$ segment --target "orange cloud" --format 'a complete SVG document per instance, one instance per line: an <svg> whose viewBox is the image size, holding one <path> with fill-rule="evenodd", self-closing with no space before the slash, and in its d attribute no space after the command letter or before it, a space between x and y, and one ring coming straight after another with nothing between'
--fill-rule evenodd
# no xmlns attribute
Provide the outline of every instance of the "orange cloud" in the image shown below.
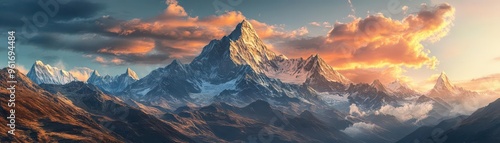
<svg viewBox="0 0 500 143"><path fill-rule="evenodd" d="M327 44L333 46L332 50L342 56L331 58L332 63L344 68L363 67L381 67L391 65L404 65L410 67L419 67L426 65L433 69L437 63L437 58L428 56L429 52L421 43L426 40L434 42L446 35L449 30L454 11L453 7L447 4L443 4L433 8L424 6L420 12L415 15L410 15L401 21L395 20L379 15L373 15L363 19L357 19L350 23L345 24L337 23L328 35Z"/></svg>
<svg viewBox="0 0 500 143"><path fill-rule="evenodd" d="M403 66L415 68L419 68L425 65L429 68L434 68L438 62L436 58L429 55L430 51L421 44L424 42L435 42L447 34L452 23L454 12L454 8L447 4L443 4L433 7L423 6L420 12L408 16L402 20L395 20L384 16L380 14L376 15L371 15L365 18L358 18L349 23L336 23L333 28L326 37L317 37L306 39L296 39L302 42L298 45L293 45L299 42L288 41L281 43L279 51L283 51L292 55L300 55L305 56L311 52L318 53L322 53L323 57L331 64L338 69L375 68L379 68L395 66Z"/></svg>
<svg viewBox="0 0 500 143"><path fill-rule="evenodd" d="M112 64L117 65L121 65L125 63L126 62L122 59L115 57L113 57L113 58L109 60L105 58L100 56L96 56L94 60L95 61L101 64L107 65Z"/></svg>
<svg viewBox="0 0 500 143"><path fill-rule="evenodd" d="M108 53L116 55L127 54L145 54L151 51L155 48L155 42L152 40L132 40L134 41L130 41L127 45L122 45L114 47L105 47L99 50L98 51L98 52L103 53Z"/></svg>
<svg viewBox="0 0 500 143"><path fill-rule="evenodd" d="M496 57L495 59L494 57L494 61L500 61L500 57Z"/></svg>
<svg viewBox="0 0 500 143"><path fill-rule="evenodd" d="M312 23L308 23L313 26L320 27L322 25L320 23L316 22L310 22Z"/></svg>
<svg viewBox="0 0 500 143"><path fill-rule="evenodd" d="M464 89L472 90L480 92L493 92L497 94L498 95L500 95L500 74L495 74L471 80L468 81L460 82L456 84L458 86L466 88Z"/></svg>
<svg viewBox="0 0 500 143"><path fill-rule="evenodd" d="M147 55L153 52L158 52L171 58L182 59L189 59L199 54L202 48L212 39L219 39L232 31L237 24L246 18L241 12L235 11L230 11L220 15L212 15L205 17L192 17L188 15L183 7L175 0L169 0L165 3L168 5L164 12L154 18L148 19L134 19L126 21L108 22L112 25L105 26L107 32L124 37L130 37L134 39L145 38L152 40L136 40L127 46L120 45L120 47L104 47L97 52L108 54L121 55L114 58L131 58L122 55L137 54ZM271 39L294 38L304 36L309 33L308 29L304 27L288 32L284 31L282 26L270 25L252 19L249 19L261 39ZM125 62L129 62L131 60L125 59L121 59Z"/></svg>
<svg viewBox="0 0 500 143"><path fill-rule="evenodd" d="M104 59L104 58L100 56L96 56L94 60L95 61L102 64L107 63L106 59Z"/></svg>

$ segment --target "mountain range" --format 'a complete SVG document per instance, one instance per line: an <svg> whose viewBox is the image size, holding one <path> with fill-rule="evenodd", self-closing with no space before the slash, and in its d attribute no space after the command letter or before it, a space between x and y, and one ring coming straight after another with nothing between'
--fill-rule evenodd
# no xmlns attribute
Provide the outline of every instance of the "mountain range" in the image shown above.
<svg viewBox="0 0 500 143"><path fill-rule="evenodd" d="M250 22L244 20L227 36L209 42L192 62L186 64L176 60L165 66L154 70L142 78L129 68L122 74L114 76L108 75L101 76L96 69L86 81L79 81L67 71L36 61L26 76L18 74L22 80L20 88L29 93L30 97L40 102L26 102L25 106L33 108L28 114L34 114L38 110L45 115L20 122L32 125L20 129L26 134L11 141L19 141L23 138L28 138L32 141L46 142L62 140L88 142L250 142L254 141L263 142L268 138L272 142L361 142L380 143L412 140L417 137L425 139L425 134L418 131L427 131L431 126L449 122L449 119L464 116L451 114L455 105L482 95L453 85L444 72L439 76L433 89L428 93L420 93L401 81L397 80L386 85L377 80L370 83L354 83L338 72L317 54L304 58L288 58L283 55L279 55L270 50L259 37ZM485 107L468 117L490 122L489 113L497 115L492 108ZM467 132L470 126L465 126L463 131L447 128L447 134L458 139ZM65 109L58 112L58 118L51 118L48 114L52 112L52 106ZM61 125L61 128L38 128L41 124ZM486 124L481 124L477 131L487 129ZM416 110L431 106L428 110ZM105 134L102 138L96 134ZM83 140L82 136L91 136ZM3 89L1 94L8 94ZM396 112L404 109L407 112ZM48 106L42 106L46 101ZM478 140L472 137L470 141Z"/></svg>
<svg viewBox="0 0 500 143"><path fill-rule="evenodd" d="M38 84L43 84L41 83L50 84L66 84L70 82L75 81L77 80L72 74L67 71L60 69L56 67L53 67L49 65L45 65L42 61L36 61L31 68L27 75L31 80Z"/></svg>

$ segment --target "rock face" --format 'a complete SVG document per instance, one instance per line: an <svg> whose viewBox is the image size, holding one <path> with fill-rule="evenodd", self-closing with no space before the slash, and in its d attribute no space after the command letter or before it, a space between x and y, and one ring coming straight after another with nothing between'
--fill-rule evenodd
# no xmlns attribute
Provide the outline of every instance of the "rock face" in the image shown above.
<svg viewBox="0 0 500 143"><path fill-rule="evenodd" d="M148 75L127 87L124 91L123 95L139 101L148 101L152 105L170 108L177 107L190 103L206 105L215 101L219 101L242 105L260 99L277 103L300 102L311 103L318 102L317 92L329 92L343 90L350 81L336 71L317 55L313 55L306 59L289 59L282 55L277 55L266 46L258 36L250 23L245 20L238 24L232 33L219 40L212 40L190 64L183 64L176 60L166 67L154 70Z"/></svg>
<svg viewBox="0 0 500 143"><path fill-rule="evenodd" d="M97 70L94 70L94 71L87 81L87 83L92 84L107 92L112 93L118 93L122 91L129 85L140 79L134 71L129 68L128 67L126 71L124 74L118 75L114 77L108 75L102 76L99 74Z"/></svg>
<svg viewBox="0 0 500 143"><path fill-rule="evenodd" d="M49 66L51 65L46 65L41 61L36 61L31 68L27 75L32 81L38 84L65 84L73 81L77 81L77 80L72 74L67 71L59 69L60 68Z"/></svg>

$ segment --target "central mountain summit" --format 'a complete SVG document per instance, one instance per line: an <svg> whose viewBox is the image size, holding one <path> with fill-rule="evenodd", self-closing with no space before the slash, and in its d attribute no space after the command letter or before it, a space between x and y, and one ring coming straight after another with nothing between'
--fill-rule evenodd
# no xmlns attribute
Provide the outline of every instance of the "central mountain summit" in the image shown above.
<svg viewBox="0 0 500 143"><path fill-rule="evenodd" d="M170 108L192 103L219 101L240 104L248 103L259 99L276 102L301 101L308 103L318 100L317 92L331 92L345 89L350 81L331 67L318 55L312 55L306 59L301 58L295 59L290 59L282 55L277 54L268 48L260 38L249 21L243 19L229 35L223 37L219 40L212 40L190 64L183 64L176 60L166 67L154 70L148 75L132 84L124 90L124 94L141 101L150 100L153 105Z"/></svg>
<svg viewBox="0 0 500 143"><path fill-rule="evenodd" d="M200 55L194 59L191 65L201 66L208 65L207 69L212 69L213 64L217 64L222 67L247 65L254 71L258 73L262 73L271 78L278 79L285 83L300 84L308 83L311 84L317 84L316 89L321 91L329 89L331 87L320 87L322 83L329 82L334 82L342 84L347 84L351 82L342 75L336 71L329 65L318 55L312 55L306 59L289 59L283 55L278 55L268 48L258 36L257 33L252 26L247 20L244 20L238 24L233 32L228 36L223 37L221 40L213 40L205 47Z"/></svg>

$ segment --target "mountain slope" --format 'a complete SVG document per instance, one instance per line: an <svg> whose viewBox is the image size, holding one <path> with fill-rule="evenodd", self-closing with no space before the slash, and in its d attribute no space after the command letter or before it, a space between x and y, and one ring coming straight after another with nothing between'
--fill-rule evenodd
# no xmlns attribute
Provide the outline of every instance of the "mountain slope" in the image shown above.
<svg viewBox="0 0 500 143"><path fill-rule="evenodd" d="M163 116L163 119L168 121L175 126L181 128L194 138L198 138L202 142L252 142L252 140L256 142L347 142L360 142L348 136L337 129L329 127L321 121L317 119L308 110L297 116L292 116L272 108L270 104L262 100L258 100L242 108L236 107L223 103L215 103L195 110L187 111L182 111L175 114L168 113Z"/></svg>
<svg viewBox="0 0 500 143"><path fill-rule="evenodd" d="M9 136L5 133L0 135L1 141L20 142L90 142L122 142L120 137L93 121L90 115L85 111L73 105L67 98L49 93L45 91L23 74L17 73L15 75L18 82L16 85L16 107L15 105L16 127L15 136ZM3 87L8 87L7 81L8 73L5 68L0 71L0 85ZM7 104L0 105L0 116L5 117L9 116L10 107L7 107ZM0 96L7 97L11 94L4 88L0 88ZM6 118L0 118L0 123L6 125L7 121ZM0 98L1 103L8 103L7 98ZM7 132L7 126L1 126L0 129Z"/></svg>
<svg viewBox="0 0 500 143"><path fill-rule="evenodd" d="M77 106L87 111L92 114L92 118L107 128L125 139L124 141L131 142L193 142L188 137L180 133L175 129L153 116L145 113L140 110L127 105L116 97L105 94L96 87L92 85L81 82L72 82L65 85L40 85L44 88L53 93L60 93L69 99Z"/></svg>
<svg viewBox="0 0 500 143"><path fill-rule="evenodd" d="M73 81L77 81L77 79L70 73L66 71L56 68L58 67L53 67L49 65L45 65L42 61L36 61L31 68L27 75L31 80L38 84L43 84L41 83L50 84L65 84Z"/></svg>

